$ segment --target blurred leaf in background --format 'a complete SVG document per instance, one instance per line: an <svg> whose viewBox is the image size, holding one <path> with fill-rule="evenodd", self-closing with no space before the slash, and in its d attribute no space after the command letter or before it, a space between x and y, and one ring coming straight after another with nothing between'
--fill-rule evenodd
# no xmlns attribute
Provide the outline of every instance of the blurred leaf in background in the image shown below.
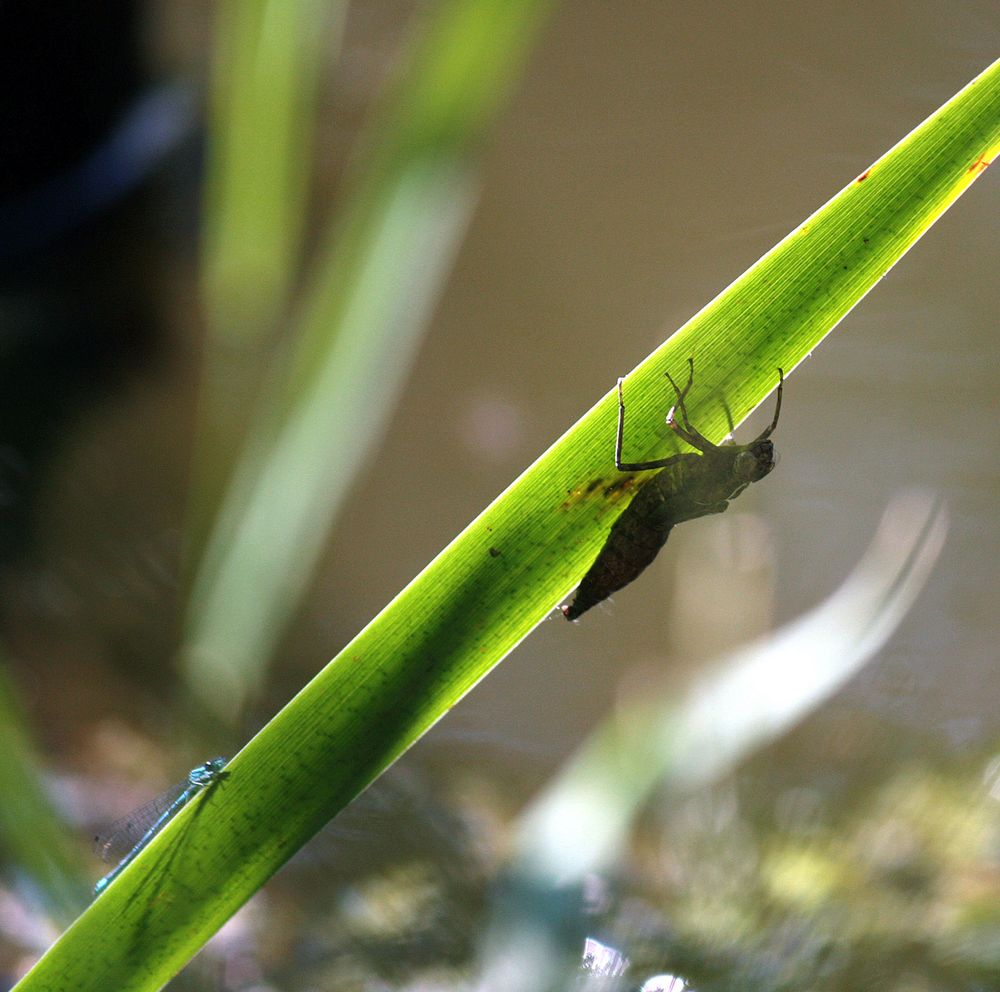
<svg viewBox="0 0 1000 992"><path fill-rule="evenodd" d="M321 249L294 304L286 350L260 398L230 389L229 371L207 377L203 409L221 408L228 424L252 411L236 466L222 495L210 481L231 459L203 442L199 459L201 486L194 493L192 545L199 556L188 602L184 656L186 677L198 697L229 722L236 718L248 697L256 692L270 656L307 585L341 502L382 433L465 229L475 191L475 151L516 80L550 5L548 0L445 2L428 14L357 155L339 205L320 238ZM265 325L280 309L273 295L292 284L289 275L262 284L253 273L259 263L287 273L302 214L300 174L290 164L309 157L304 116L313 103L300 90L316 77L315 67L290 75L296 86L271 88L271 101L225 98L227 80L246 81L239 69L260 53L262 36L285 32L279 66L293 71L301 54L310 66L328 52L313 45L315 3L301 4L301 17L261 18L236 32L219 51L218 103L229 110L215 117L215 188L226 192L210 200L208 230L217 232L207 262L224 352L250 344L231 315L254 301L245 284L269 294L252 322ZM280 174L294 173L281 207L262 211L262 222L283 226L273 245L282 258L260 257L246 248L268 232L247 232L239 221L262 210L254 164L261 151L284 141ZM247 12L238 2L223 7L222 25L234 25ZM211 535L203 539L201 522L212 518ZM276 94L292 105L275 112ZM220 433L210 421L202 426L209 437Z"/></svg>
<svg viewBox="0 0 1000 992"><path fill-rule="evenodd" d="M32 734L9 683L4 663L0 668L0 789L5 799L0 805L0 839L7 862L16 868L20 876L20 884L33 894L34 900L43 905L52 919L65 926L74 918L89 895L89 887L80 880L78 860L43 784L45 777L44 764L31 742Z"/></svg>

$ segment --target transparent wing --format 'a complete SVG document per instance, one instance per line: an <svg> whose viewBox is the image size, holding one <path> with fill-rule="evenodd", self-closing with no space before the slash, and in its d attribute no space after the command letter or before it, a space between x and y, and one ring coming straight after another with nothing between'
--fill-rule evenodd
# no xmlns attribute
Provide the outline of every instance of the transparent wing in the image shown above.
<svg viewBox="0 0 1000 992"><path fill-rule="evenodd" d="M107 863L114 863L123 859L133 848L149 829L189 786L189 781L185 779L115 822L94 837L93 847L95 854Z"/></svg>

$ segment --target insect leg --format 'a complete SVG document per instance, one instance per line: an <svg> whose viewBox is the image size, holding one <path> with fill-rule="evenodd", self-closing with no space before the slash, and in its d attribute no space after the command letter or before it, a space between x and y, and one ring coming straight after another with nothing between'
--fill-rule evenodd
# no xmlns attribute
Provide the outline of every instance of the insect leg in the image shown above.
<svg viewBox="0 0 1000 992"><path fill-rule="evenodd" d="M780 415L783 386L783 371L779 366L778 370L779 374L779 381L777 389L777 395L775 413L772 421L768 428L767 427L755 441L761 441L767 439L775 429Z"/></svg>
<svg viewBox="0 0 1000 992"><path fill-rule="evenodd" d="M666 377L674 389L678 400L668 413L666 421L669 427L690 445L703 453L716 447L712 442L705 438L691 425L684 401L686 395L690 389L693 382L693 358L689 358L689 380L682 391L667 371ZM679 409L681 416L681 425L676 420L674 415Z"/></svg>
<svg viewBox="0 0 1000 992"><path fill-rule="evenodd" d="M729 429L728 440L734 443L735 426L733 420L732 414L727 402L724 397L720 397L721 403L727 418L727 422Z"/></svg>
<svg viewBox="0 0 1000 992"><path fill-rule="evenodd" d="M615 464L617 469L624 472L633 471L640 471L665 467L672 457L645 462L633 463L624 463L621 459L623 441L624 419L625 411L622 388L623 378L618 378L619 413L615 453Z"/></svg>

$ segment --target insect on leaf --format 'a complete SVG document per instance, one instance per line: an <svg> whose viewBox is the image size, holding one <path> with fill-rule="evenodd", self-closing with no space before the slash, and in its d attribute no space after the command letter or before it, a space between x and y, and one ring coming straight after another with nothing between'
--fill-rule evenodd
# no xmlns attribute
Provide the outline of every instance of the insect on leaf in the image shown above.
<svg viewBox="0 0 1000 992"><path fill-rule="evenodd" d="M693 359L689 359L689 377L682 390L667 373L677 399L666 420L669 427L698 453L682 453L652 461L628 463L621 461L625 411L621 378L618 382L619 410L615 457L616 468L623 472L660 470L640 485L636 495L614 523L601 550L580 583L572 603L560 607L567 620L573 620L632 581L653 561L675 525L692 519L721 512L751 483L760 480L774 468L775 460L771 436L779 419L784 374L779 368L776 410L771 424L749 444L714 445L690 423L684 401L693 383Z"/></svg>

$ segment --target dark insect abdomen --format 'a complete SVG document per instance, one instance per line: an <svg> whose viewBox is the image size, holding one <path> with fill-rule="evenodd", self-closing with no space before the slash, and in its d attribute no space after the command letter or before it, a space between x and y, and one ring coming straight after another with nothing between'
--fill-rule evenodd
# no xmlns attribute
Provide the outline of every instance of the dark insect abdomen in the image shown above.
<svg viewBox="0 0 1000 992"><path fill-rule="evenodd" d="M574 620L595 605L634 580L655 558L665 543L673 526L667 515L662 513L650 513L649 503L651 498L662 505L662 499L656 492L656 486L648 486L639 492L633 501L614 523L603 547L580 583L572 603L560 608L567 619Z"/></svg>

